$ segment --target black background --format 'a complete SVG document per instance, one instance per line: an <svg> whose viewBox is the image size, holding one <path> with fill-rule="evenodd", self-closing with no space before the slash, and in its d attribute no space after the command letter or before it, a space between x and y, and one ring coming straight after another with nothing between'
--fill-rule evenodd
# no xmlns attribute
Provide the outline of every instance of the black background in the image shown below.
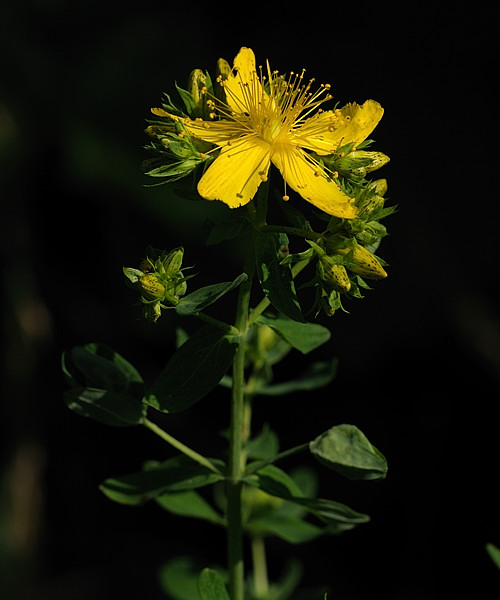
<svg viewBox="0 0 500 600"><path fill-rule="evenodd" d="M165 458L171 451L145 431L112 429L78 417L65 408L59 362L62 350L91 341L104 341L128 357L150 381L173 351L175 319L170 314L151 327L135 318L133 294L122 284L121 265L134 266L148 244L161 248L186 247L186 264L196 264L197 286L237 275L241 256L228 245L206 251L199 240L203 218L223 218L223 204L186 202L163 188L145 188L139 165L144 157L144 121L165 90L174 93L174 80L183 86L192 67L212 70L219 55L231 60L243 44L282 72L306 68L309 75L331 83L338 102L378 100L387 112L373 136L392 162L383 170L399 212L387 222L390 232L379 253L390 263L390 276L332 320L332 340L315 357L339 356L340 373L331 387L306 396L260 400L255 410L255 426L267 422L279 432L283 448L310 440L332 424L354 422L387 457L391 471L383 483L350 483L320 469L320 492L371 515L372 522L351 532L297 548L274 542L268 547L274 575L289 554L300 558L305 565L304 586L329 583L333 599L490 599L500 594L500 574L484 551L486 542L500 543L497 416L500 364L500 325L497 284L498 208L496 85L496 15L491 3L326 3L318 6L144 2L128 5L90 1L36 0L4 3L0 23L0 117L2 314L0 560L1 597L34 600L164 598L157 582L157 568L175 555L194 552L205 561L224 563L224 534L206 525L177 520L153 505L133 509L110 503L96 488L103 477L137 470L146 458ZM209 454L227 423L228 398L219 394L164 422L171 433ZM301 356L289 368L300 368Z"/></svg>

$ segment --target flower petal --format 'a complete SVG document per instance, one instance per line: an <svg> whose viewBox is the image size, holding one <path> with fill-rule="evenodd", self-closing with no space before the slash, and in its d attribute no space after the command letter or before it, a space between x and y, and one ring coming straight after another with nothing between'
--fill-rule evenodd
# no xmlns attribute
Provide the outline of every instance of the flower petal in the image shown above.
<svg viewBox="0 0 500 600"><path fill-rule="evenodd" d="M320 167L315 165L301 149L289 144L281 144L276 146L272 156L272 161L279 169L286 183L306 200L324 212L333 216L350 219L356 216L357 210L348 196L342 192L335 182L320 171Z"/></svg>
<svg viewBox="0 0 500 600"><path fill-rule="evenodd" d="M224 87L226 94L226 101L231 110L236 113L247 113L256 107L251 106L266 96L263 86L257 74L255 57L254 53L250 48L242 47L234 60L234 66L231 73L224 83Z"/></svg>
<svg viewBox="0 0 500 600"><path fill-rule="evenodd" d="M236 127L234 121L223 120L217 121L210 121L199 119L192 119L186 118L181 121L190 135L201 140L217 145L221 147L225 145L231 140L241 136L241 127Z"/></svg>
<svg viewBox="0 0 500 600"><path fill-rule="evenodd" d="M256 137L242 139L225 146L215 160L210 166L202 177L198 185L198 193L207 200L220 200L231 208L235 208L246 204L253 198L259 186L267 177L270 164L270 144Z"/></svg>
<svg viewBox="0 0 500 600"><path fill-rule="evenodd" d="M302 147L313 151L319 154L332 154L338 147L352 142L356 145L366 139L375 128L382 117L384 111L381 105L373 100L367 100L362 106L355 103L348 104L339 110L322 112L308 119L297 131L293 136Z"/></svg>

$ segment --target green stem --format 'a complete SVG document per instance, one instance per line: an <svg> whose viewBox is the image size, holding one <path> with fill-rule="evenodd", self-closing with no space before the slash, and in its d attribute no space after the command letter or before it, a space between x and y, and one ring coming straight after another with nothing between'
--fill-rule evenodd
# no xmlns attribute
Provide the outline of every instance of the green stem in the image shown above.
<svg viewBox="0 0 500 600"><path fill-rule="evenodd" d="M228 542L227 549L228 557L230 600L243 600L244 594L243 532L241 506L242 477L245 466L245 458L242 450L243 442L244 414L244 400L245 336L248 326L248 318L250 297L253 275L253 243L248 251L245 268L248 278L239 288L235 327L239 330L239 343L233 364L232 381L231 415L227 477L226 481Z"/></svg>
<svg viewBox="0 0 500 600"><path fill-rule="evenodd" d="M273 464L278 461L289 456L309 449L309 443L305 443L294 447L277 454L273 456L268 459L260 461L251 465L246 471L247 476L252 474L258 471L262 468L270 464Z"/></svg>
<svg viewBox="0 0 500 600"><path fill-rule="evenodd" d="M268 599L269 589L269 585L267 567L265 549L264 538L260 536L252 537L251 547L254 577L254 585L255 595L257 599L262 600Z"/></svg>
<svg viewBox="0 0 500 600"><path fill-rule="evenodd" d="M198 318L204 322L212 325L224 331L229 335L239 335L239 330L235 327L229 324L214 318L209 315L201 311L193 314Z"/></svg>
<svg viewBox="0 0 500 600"><path fill-rule="evenodd" d="M193 450L169 434L147 418L144 418L143 423L146 427L172 446L199 464L218 474L221 474L219 470L212 464L210 460Z"/></svg>

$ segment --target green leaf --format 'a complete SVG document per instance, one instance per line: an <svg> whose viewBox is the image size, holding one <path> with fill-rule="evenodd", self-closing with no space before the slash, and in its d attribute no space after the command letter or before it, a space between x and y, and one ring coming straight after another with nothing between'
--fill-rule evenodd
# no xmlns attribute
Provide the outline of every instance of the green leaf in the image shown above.
<svg viewBox="0 0 500 600"><path fill-rule="evenodd" d="M276 309L294 321L305 322L297 296L290 266L279 264L283 254L282 249L288 245L288 239L285 234L265 233L258 232L255 237L256 267L257 275L265 295Z"/></svg>
<svg viewBox="0 0 500 600"><path fill-rule="evenodd" d="M248 228L248 221L240 216L237 215L227 220L217 223L214 222L210 219L205 219L202 225L202 230L201 234L204 242L207 246L218 244L227 240L233 239L246 232Z"/></svg>
<svg viewBox="0 0 500 600"><path fill-rule="evenodd" d="M198 587L198 582L201 565L198 565L191 557L176 557L161 567L159 571L159 582L162 589L172 600L201 600Z"/></svg>
<svg viewBox="0 0 500 600"><path fill-rule="evenodd" d="M245 478L245 482L256 487L269 494L297 504L316 517L326 525L323 533L337 534L350 529L359 524L369 522L369 517L333 500L310 498L305 497L295 481L280 469L273 465L268 465L260 469L257 473Z"/></svg>
<svg viewBox="0 0 500 600"><path fill-rule="evenodd" d="M221 575L213 569L205 568L202 571L199 577L199 592L202 600L230 600L228 593Z"/></svg>
<svg viewBox="0 0 500 600"><path fill-rule="evenodd" d="M286 382L262 386L257 388L256 394L271 396L282 395L300 391L310 391L328 385L336 375L338 360L333 361L317 362L312 364L297 378Z"/></svg>
<svg viewBox="0 0 500 600"><path fill-rule="evenodd" d="M162 412L177 412L188 408L200 400L215 388L232 363L237 347L237 340L226 336L221 330L210 326L206 326L199 330L177 349L146 395L145 402Z"/></svg>
<svg viewBox="0 0 500 600"><path fill-rule="evenodd" d="M277 434L270 429L268 425L264 425L262 431L254 438L248 442L245 448L248 458L264 460L272 457L278 453L279 449L279 440Z"/></svg>
<svg viewBox="0 0 500 600"><path fill-rule="evenodd" d="M150 464L141 471L126 475L106 479L100 486L100 490L110 499L121 504L138 505L169 492L183 491L190 490L209 485L224 478L223 477L205 468L182 456L178 456L159 464ZM213 460L214 464L224 467L221 461Z"/></svg>
<svg viewBox="0 0 500 600"><path fill-rule="evenodd" d="M500 569L500 549L493 544L492 543L488 543L487 545L486 543L486 549L490 557L496 566Z"/></svg>
<svg viewBox="0 0 500 600"><path fill-rule="evenodd" d="M305 355L325 343L330 339L331 335L329 330L321 325L314 323L301 323L290 319L283 315L274 316L266 315L260 315L256 321L257 324L266 325L270 327L274 330L293 347L297 349Z"/></svg>
<svg viewBox="0 0 500 600"><path fill-rule="evenodd" d="M63 393L64 400L69 408L78 414L98 421L104 424L114 426L120 427L137 425L141 424L146 413L147 408L139 399L117 392L95 388L91 388L75 387Z"/></svg>
<svg viewBox="0 0 500 600"><path fill-rule="evenodd" d="M192 293L182 298L177 305L175 309L179 315L186 316L194 314L203 310L208 306L212 304L225 294L237 287L248 278L246 274L242 273L233 281L210 285L199 289Z"/></svg>
<svg viewBox="0 0 500 600"><path fill-rule="evenodd" d="M226 521L200 494L193 490L189 490L181 492L175 492L163 494L156 498L156 502L164 509L174 514L181 516L202 519L212 523L225 526Z"/></svg>
<svg viewBox="0 0 500 600"><path fill-rule="evenodd" d="M142 377L133 365L107 345L99 343L91 343L84 346L78 346L63 354L62 361L62 369L70 385L77 387L99 388L117 392L126 393L138 398L142 398L145 387Z"/></svg>
<svg viewBox="0 0 500 600"><path fill-rule="evenodd" d="M352 480L369 480L385 478L388 470L386 459L368 440L364 434L355 426L343 424L334 427L319 436L309 444L311 453L321 462L338 473Z"/></svg>
<svg viewBox="0 0 500 600"><path fill-rule="evenodd" d="M245 527L245 531L251 535L270 535L278 537L291 544L300 544L308 542L324 534L324 528L312 523L306 521L301 518L281 514L277 511L269 514L251 518Z"/></svg>

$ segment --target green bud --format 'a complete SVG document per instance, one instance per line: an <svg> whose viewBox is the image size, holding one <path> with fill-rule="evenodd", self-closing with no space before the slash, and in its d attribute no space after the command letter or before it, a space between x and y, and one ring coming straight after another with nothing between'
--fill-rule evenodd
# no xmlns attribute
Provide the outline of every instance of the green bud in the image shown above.
<svg viewBox="0 0 500 600"><path fill-rule="evenodd" d="M370 183L368 187L369 189L374 191L376 195L383 196L386 194L388 187L387 180L383 178L379 179L371 182Z"/></svg>
<svg viewBox="0 0 500 600"><path fill-rule="evenodd" d="M216 69L216 74L217 78L222 77L223 80L227 79L229 75L231 72L231 67L229 63L224 59L223 58L219 58L217 62Z"/></svg>
<svg viewBox="0 0 500 600"><path fill-rule="evenodd" d="M356 238L359 243L366 247L370 247L370 251L373 251L375 246L378 247L381 239L387 235L387 231L385 226L377 221L370 221L366 223L366 227L357 233L356 234Z"/></svg>
<svg viewBox="0 0 500 600"><path fill-rule="evenodd" d="M157 275L150 273L151 274L146 274L139 279L139 284L142 291L144 295L147 299L152 300L162 299L165 297L166 289L165 285L160 281Z"/></svg>
<svg viewBox="0 0 500 600"><path fill-rule="evenodd" d="M353 169L352 173L358 174L363 176L384 166L390 161L389 157L381 152L375 151L367 151L360 150L356 151L352 151L347 157L353 160L368 161L366 165Z"/></svg>
<svg viewBox="0 0 500 600"><path fill-rule="evenodd" d="M189 74L188 85L188 90L191 94L193 98L195 103L198 107L201 113L203 111L203 107L206 100L205 96L207 80L207 75L200 69L195 69Z"/></svg>
<svg viewBox="0 0 500 600"><path fill-rule="evenodd" d="M348 267L351 271L370 279L382 279L387 277L387 273L378 260L372 253L363 246L356 244L343 248L337 248L336 253L343 255L350 255L350 261Z"/></svg>
<svg viewBox="0 0 500 600"><path fill-rule="evenodd" d="M352 286L346 268L341 264L333 256L323 255L318 262L318 270L320 278L337 291L344 292L348 292Z"/></svg>
<svg viewBox="0 0 500 600"><path fill-rule="evenodd" d="M383 207L385 199L382 196L377 194L373 194L362 200L360 202L358 205L358 217L363 217L361 216L367 215L375 210Z"/></svg>
<svg viewBox="0 0 500 600"><path fill-rule="evenodd" d="M164 257L160 259L159 270L165 274L167 278L174 276L178 274L181 268L183 259L184 251L183 247L179 247L171 251Z"/></svg>

